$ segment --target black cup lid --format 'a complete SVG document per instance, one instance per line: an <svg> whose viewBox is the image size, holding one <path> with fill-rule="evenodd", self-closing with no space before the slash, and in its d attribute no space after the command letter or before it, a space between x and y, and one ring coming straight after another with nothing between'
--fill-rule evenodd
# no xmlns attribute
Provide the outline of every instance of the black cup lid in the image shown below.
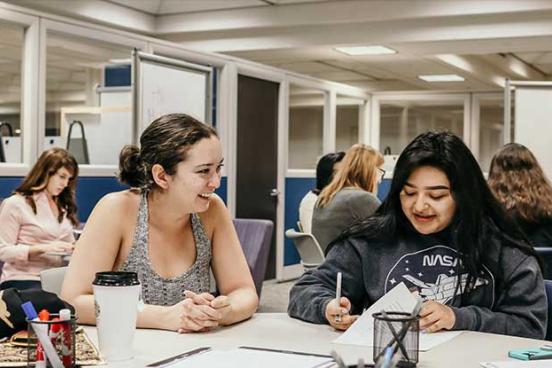
<svg viewBox="0 0 552 368"><path fill-rule="evenodd" d="M139 285L140 283L138 279L137 273L133 272L98 272L95 276L93 283L93 285L104 286L128 286Z"/></svg>

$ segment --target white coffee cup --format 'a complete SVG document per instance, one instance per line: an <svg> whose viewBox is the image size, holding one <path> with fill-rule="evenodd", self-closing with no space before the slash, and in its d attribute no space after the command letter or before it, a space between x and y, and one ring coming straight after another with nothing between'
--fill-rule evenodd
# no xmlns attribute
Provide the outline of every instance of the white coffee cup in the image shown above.
<svg viewBox="0 0 552 368"><path fill-rule="evenodd" d="M132 272L97 272L93 284L96 320L100 353L105 360L109 362L127 360L133 358L133 339L136 326L137 313L140 305L141 286L136 273Z"/></svg>

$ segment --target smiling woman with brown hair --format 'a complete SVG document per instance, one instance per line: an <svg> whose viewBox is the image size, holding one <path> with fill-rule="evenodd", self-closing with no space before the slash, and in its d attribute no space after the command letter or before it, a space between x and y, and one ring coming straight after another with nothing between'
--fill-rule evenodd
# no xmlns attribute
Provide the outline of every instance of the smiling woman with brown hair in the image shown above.
<svg viewBox="0 0 552 368"><path fill-rule="evenodd" d="M120 179L132 189L106 195L95 207L79 240L62 287L62 297L75 306L81 323L95 323L92 283L95 273L101 271L123 271L136 272L141 283L145 309L139 313L137 323L139 327L164 329L182 332L203 331L237 322L250 317L256 309L258 300L252 278L228 211L223 202L215 193L220 184L223 161L221 143L214 129L185 114L168 114L158 118L145 129L140 138L140 146L126 146L120 154ZM211 267L221 296L211 295L210 273Z"/></svg>
<svg viewBox="0 0 552 368"><path fill-rule="evenodd" d="M488 181L490 188L499 201L503 204L509 214L516 220L535 247L552 246L552 188L536 158L527 147L517 143L510 143L501 148L494 156L491 162Z"/></svg>

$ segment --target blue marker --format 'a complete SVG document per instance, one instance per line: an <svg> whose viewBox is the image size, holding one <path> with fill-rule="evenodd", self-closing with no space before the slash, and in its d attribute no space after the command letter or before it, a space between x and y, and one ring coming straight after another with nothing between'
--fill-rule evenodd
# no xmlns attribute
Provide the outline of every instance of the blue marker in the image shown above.
<svg viewBox="0 0 552 368"><path fill-rule="evenodd" d="M43 347L47 357L50 361L53 367L54 368L63 368L63 364L56 351L50 339L47 334L47 325L42 326L42 325L30 323L33 329ZM21 306L26 316L29 321L40 321L37 314L36 310L30 301L22 304Z"/></svg>
<svg viewBox="0 0 552 368"><path fill-rule="evenodd" d="M386 348L383 361L382 368L390 368L391 363L393 355L393 348L389 346L389 347Z"/></svg>

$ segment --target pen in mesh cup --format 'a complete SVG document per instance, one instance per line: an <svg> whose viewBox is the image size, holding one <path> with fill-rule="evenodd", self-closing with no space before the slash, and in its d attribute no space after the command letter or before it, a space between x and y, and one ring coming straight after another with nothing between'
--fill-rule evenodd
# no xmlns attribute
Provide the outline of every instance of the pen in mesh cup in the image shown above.
<svg viewBox="0 0 552 368"><path fill-rule="evenodd" d="M334 316L334 321L337 322L341 322L342 318L341 311L340 298L341 300L341 291L342 277L342 273L338 271L337 275L336 286L336 298L338 305L339 309L339 313Z"/></svg>

